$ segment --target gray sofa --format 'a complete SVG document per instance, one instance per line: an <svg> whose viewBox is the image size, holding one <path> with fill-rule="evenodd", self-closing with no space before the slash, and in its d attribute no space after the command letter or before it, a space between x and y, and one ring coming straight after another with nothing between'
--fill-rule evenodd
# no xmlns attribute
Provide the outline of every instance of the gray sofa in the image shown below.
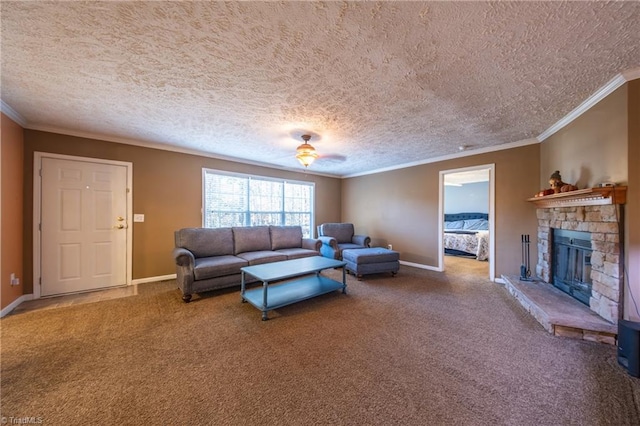
<svg viewBox="0 0 640 426"><path fill-rule="evenodd" d="M369 248L371 240L368 235L356 235L353 223L325 223L318 226L318 239L322 242L321 251L322 256L340 260L342 259L342 251L348 249L354 249Z"/></svg>
<svg viewBox="0 0 640 426"><path fill-rule="evenodd" d="M186 228L175 231L175 246L173 253L177 270L177 281L185 302L189 302L193 294L228 287L241 286L241 268L246 266L320 255L321 242L317 239L303 238L300 226L257 226L251 227L204 228ZM247 282L256 281L252 277L247 276Z"/></svg>

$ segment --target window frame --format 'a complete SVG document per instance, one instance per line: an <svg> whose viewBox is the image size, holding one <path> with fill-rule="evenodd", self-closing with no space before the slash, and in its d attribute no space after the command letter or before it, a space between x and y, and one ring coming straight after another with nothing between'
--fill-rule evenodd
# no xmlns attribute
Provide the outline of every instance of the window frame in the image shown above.
<svg viewBox="0 0 640 426"><path fill-rule="evenodd" d="M290 212L285 210L286 201L285 196L285 185L288 184L302 185L310 187L310 211L307 213L310 215L309 232L308 236L305 235L303 226L303 236L306 238L313 238L315 227L315 182L304 181L251 174L214 169L202 167L201 192L202 199L201 210L201 223L203 228L206 227L207 208L206 195L206 182L207 174L213 174L246 179L248 180L247 191L248 191L247 210L243 212L246 222L250 223L252 214L257 213L270 213L272 212L251 211L250 185L251 179L275 182L282 184L282 195L281 209L279 213L281 217L282 225L277 226L288 226L284 224L287 213L302 213L294 211ZM258 225L245 225L248 226L260 226Z"/></svg>

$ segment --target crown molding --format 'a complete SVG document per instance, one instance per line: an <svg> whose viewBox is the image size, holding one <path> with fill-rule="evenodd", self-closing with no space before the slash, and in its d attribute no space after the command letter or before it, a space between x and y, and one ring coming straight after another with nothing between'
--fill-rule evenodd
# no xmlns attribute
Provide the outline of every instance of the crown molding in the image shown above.
<svg viewBox="0 0 640 426"><path fill-rule="evenodd" d="M623 72L617 75L574 109L568 114L539 135L537 139L541 142L548 138L572 122L603 99L608 96L620 87L629 81L640 78L640 68L634 68Z"/></svg>
<svg viewBox="0 0 640 426"><path fill-rule="evenodd" d="M296 168L279 166L262 162L243 159L229 156L215 155L211 153L195 149L182 147L154 142L145 141L134 139L117 137L89 132L81 132L67 129L48 126L34 125L25 127L32 130L66 135L76 137L123 144L167 151L209 158L262 167L284 171L333 178L340 178L340 175L321 173L315 172L307 169L303 170Z"/></svg>
<svg viewBox="0 0 640 426"><path fill-rule="evenodd" d="M365 172L342 176L342 178L349 178L362 176L390 171L443 161L477 155L485 153L505 150L539 143L538 139L532 138L524 140L472 150L468 150L461 153L452 154L404 164L377 169Z"/></svg>
<svg viewBox="0 0 640 426"><path fill-rule="evenodd" d="M27 125L27 120L16 111L4 101L0 99L0 111L6 115L22 127L25 128Z"/></svg>
<svg viewBox="0 0 640 426"><path fill-rule="evenodd" d="M629 81L634 80L640 78L640 67L632 69L630 69L623 72L622 73L622 74L628 82Z"/></svg>

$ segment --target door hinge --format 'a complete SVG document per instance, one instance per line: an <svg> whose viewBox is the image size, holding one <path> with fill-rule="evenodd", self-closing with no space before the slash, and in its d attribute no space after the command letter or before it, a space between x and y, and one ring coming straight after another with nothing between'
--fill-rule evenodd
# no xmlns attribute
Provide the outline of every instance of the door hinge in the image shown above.
<svg viewBox="0 0 640 426"><path fill-rule="evenodd" d="M40 277L38 281L39 281L39 284L41 287L42 283L42 278Z"/></svg>
<svg viewBox="0 0 640 426"><path fill-rule="evenodd" d="M126 191L128 194L130 192L130 188L127 188Z"/></svg>

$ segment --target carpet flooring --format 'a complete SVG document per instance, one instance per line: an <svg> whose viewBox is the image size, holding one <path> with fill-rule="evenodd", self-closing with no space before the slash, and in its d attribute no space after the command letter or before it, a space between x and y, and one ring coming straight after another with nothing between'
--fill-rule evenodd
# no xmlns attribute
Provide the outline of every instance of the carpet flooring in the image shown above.
<svg viewBox="0 0 640 426"><path fill-rule="evenodd" d="M33 417L48 425L90 424L219 425L640 425L640 381L627 375L616 363L615 346L551 336L498 284L490 282L481 272L487 263L447 258L445 274L403 266L394 279L388 274L366 276L361 282L348 275L348 295L339 291L269 312L269 321L262 322L258 309L240 301L239 288L202 294L189 304L183 303L174 281L138 285L138 294L112 300L10 314L1 320L1 416L8 418ZM340 270L328 270L325 274L340 279Z"/></svg>

